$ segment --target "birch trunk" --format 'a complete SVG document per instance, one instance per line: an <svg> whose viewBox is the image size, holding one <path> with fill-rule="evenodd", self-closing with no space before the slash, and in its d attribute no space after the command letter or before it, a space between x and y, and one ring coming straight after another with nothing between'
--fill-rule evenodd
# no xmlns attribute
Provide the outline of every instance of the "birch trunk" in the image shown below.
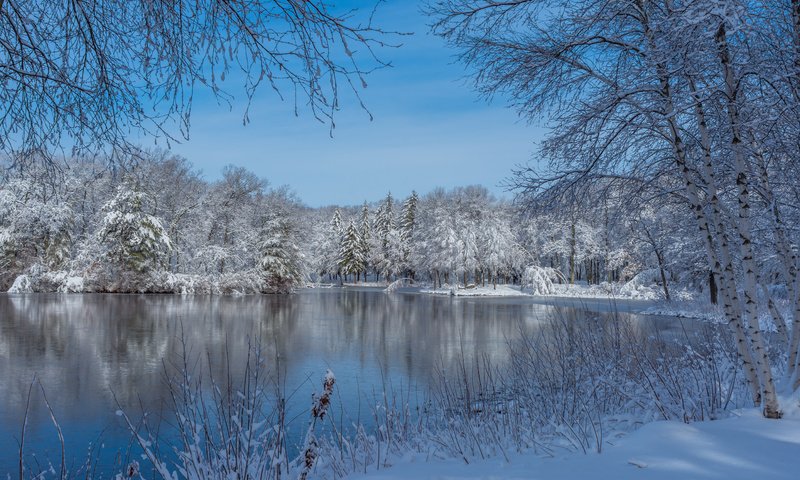
<svg viewBox="0 0 800 480"><path fill-rule="evenodd" d="M770 183L766 162L759 146L754 142L757 162L764 199L769 207L771 224L773 228L773 236L777 253L780 259L781 272L785 281L790 302L792 317L792 331L790 336L783 318L774 307L772 299L768 297L772 315L776 322L776 327L783 330L782 335L787 343L788 358L787 365L787 385L792 391L800 387L800 379L798 361L798 347L800 347L800 290L797 277L797 255L789 243L785 224L782 219L779 207Z"/></svg>
<svg viewBox="0 0 800 480"><path fill-rule="evenodd" d="M739 221L737 222L744 273L744 300L747 317L746 328L754 350L754 357L762 383L761 387L764 400L764 416L768 418L780 418L781 414L769 360L759 325L757 311L757 275L751 236L752 227L750 218L749 189L740 125L738 89L728 48L725 25L721 24L716 34L720 64L722 68L727 98L727 108L731 131L731 149L736 180Z"/></svg>
<svg viewBox="0 0 800 480"><path fill-rule="evenodd" d="M676 162L686 186L686 193L705 243L709 262L716 270L720 270L720 265L715 252L713 231L710 226L700 198L697 185L692 177L687 159L686 148L681 136L681 130L677 123L670 85L670 79L666 65L658 59L653 65L660 84L660 92L664 105L663 115L667 123ZM736 335L738 353L742 361L744 371L753 395L754 404L760 405L761 399L759 376L757 372L758 363L754 361L750 348L750 343L745 332L745 325L739 312L739 303L736 299L736 284L732 269L722 277L721 280L726 316ZM652 29L647 18L644 4L641 0L636 3L643 15L642 24L649 47L654 53L658 51ZM721 253L726 248L725 235L720 237Z"/></svg>
<svg viewBox="0 0 800 480"><path fill-rule="evenodd" d="M795 312L792 324L792 332L790 338L788 371L790 384L793 391L800 387L800 289L797 285L796 272L795 277L796 290L794 299L795 305ZM796 104L800 104L800 0L791 0L791 13L793 32L794 60L794 73L792 77L794 84L793 90Z"/></svg>
<svg viewBox="0 0 800 480"><path fill-rule="evenodd" d="M701 219L701 229L705 229L704 241L709 257L713 272L720 280L719 289L722 299L724 313L736 336L738 350L753 396L754 404L758 406L761 402L760 382L750 348L750 344L742 320L742 314L736 280L724 217L717 192L718 188L711 153L711 143L702 100L692 78L688 81L695 106L695 115L703 153L702 175L708 194L707 202L711 208L711 226L706 219ZM700 202L695 187L691 196L693 201ZM717 255L714 245L715 237L720 251ZM688 170L683 175L689 181Z"/></svg>

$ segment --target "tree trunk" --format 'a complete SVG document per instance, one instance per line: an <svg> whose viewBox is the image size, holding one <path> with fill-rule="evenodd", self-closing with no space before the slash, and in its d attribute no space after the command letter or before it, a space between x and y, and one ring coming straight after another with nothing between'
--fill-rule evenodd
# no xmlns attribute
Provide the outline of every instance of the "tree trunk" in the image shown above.
<svg viewBox="0 0 800 480"><path fill-rule="evenodd" d="M709 271L709 289L710 301L712 305L718 305L718 292L716 283L715 279L715 275L713 271Z"/></svg>
<svg viewBox="0 0 800 480"><path fill-rule="evenodd" d="M656 255L659 267L660 276L662 281L664 293L665 293L665 298L667 301L671 301L668 285L663 256L660 251L656 250Z"/></svg>
<svg viewBox="0 0 800 480"><path fill-rule="evenodd" d="M576 227L574 221L571 225L570 249L569 264L569 271L570 285L573 285L575 281L575 267L576 245Z"/></svg>
<svg viewBox="0 0 800 480"><path fill-rule="evenodd" d="M711 274L720 279L719 288L723 301L723 310L736 336L738 350L748 382L751 388L755 405L760 405L761 401L760 383L742 320L741 309L738 297L736 280L728 244L728 238L717 193L718 189L713 168L710 137L706 123L703 105L692 78L690 76L689 83L695 104L695 115L699 132L704 160L701 177L709 196L707 202L711 207L711 225L699 200L697 189L692 180L684 158L682 168L684 179L687 184L687 192L702 233L705 246L712 269ZM719 248L719 257L715 248L715 243Z"/></svg>
<svg viewBox="0 0 800 480"><path fill-rule="evenodd" d="M739 218L738 226L745 284L744 292L745 308L747 315L747 326L749 337L753 343L755 359L762 385L761 386L764 397L764 416L768 418L780 418L782 414L780 410L766 346L763 340L758 320L757 291L756 279L758 278L752 245L748 179L741 136L738 97L739 92L728 50L726 29L724 24L721 24L716 35L719 51L719 58L725 82L728 115L731 131L731 147L736 178L738 210Z"/></svg>

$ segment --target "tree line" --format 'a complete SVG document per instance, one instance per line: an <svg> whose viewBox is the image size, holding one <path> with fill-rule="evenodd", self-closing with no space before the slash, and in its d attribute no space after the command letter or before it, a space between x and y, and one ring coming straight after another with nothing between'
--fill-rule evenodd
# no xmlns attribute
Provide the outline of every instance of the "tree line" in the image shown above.
<svg viewBox="0 0 800 480"><path fill-rule="evenodd" d="M219 180L207 181L185 159L162 151L142 152L124 165L85 160L70 161L69 168L56 172L44 166L4 170L0 185L0 288L7 290L22 275L30 291L126 291L208 293L286 292L307 283L388 282L401 279L440 286L524 284L527 267L546 267L553 282L613 285L638 278L658 287L668 299L673 285L696 292L707 290L708 268L703 264L699 238L686 226L691 212L680 203L632 209L627 207L625 191L583 208L535 211L524 202L497 199L483 186L442 189L397 200L389 193L384 199L353 206L309 208L286 187L274 187L245 168L226 166Z"/></svg>

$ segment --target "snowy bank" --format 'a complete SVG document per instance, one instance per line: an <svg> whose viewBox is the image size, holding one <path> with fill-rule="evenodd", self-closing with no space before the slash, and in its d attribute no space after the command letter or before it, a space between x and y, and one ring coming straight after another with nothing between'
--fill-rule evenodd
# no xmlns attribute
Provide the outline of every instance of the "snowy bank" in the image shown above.
<svg viewBox="0 0 800 480"><path fill-rule="evenodd" d="M439 295L448 295L468 297L481 297L492 296L496 297L519 296L526 296L527 294L523 293L517 288L506 285L497 285L496 287L490 286L486 286L467 288L458 287L434 289L421 289L420 293Z"/></svg>
<svg viewBox="0 0 800 480"><path fill-rule="evenodd" d="M661 286L654 284L642 284L634 279L627 283L613 283L603 282L599 284L588 285L584 283L568 284L553 284L552 296L584 298L615 298L641 300L664 300L664 294ZM694 300L698 293L683 289L672 291L673 299L684 301Z"/></svg>
<svg viewBox="0 0 800 480"><path fill-rule="evenodd" d="M429 461L422 455L413 455L398 460L392 467L349 477L361 480L416 479L575 479L598 478L621 479L775 479L797 479L800 467L800 418L796 414L778 421L763 419L757 410L747 410L732 418L688 424L671 421L654 422L647 425L607 447L602 454L571 454L546 458L529 454L508 452L508 462L502 458L482 459Z"/></svg>
<svg viewBox="0 0 800 480"><path fill-rule="evenodd" d="M119 272L112 274L101 272L49 271L41 265L35 265L16 277L7 293L146 293L192 295L240 295L266 293L285 293L291 290L289 285L273 285L257 271L246 271L227 274L203 275L177 274L162 272L141 273L137 272Z"/></svg>

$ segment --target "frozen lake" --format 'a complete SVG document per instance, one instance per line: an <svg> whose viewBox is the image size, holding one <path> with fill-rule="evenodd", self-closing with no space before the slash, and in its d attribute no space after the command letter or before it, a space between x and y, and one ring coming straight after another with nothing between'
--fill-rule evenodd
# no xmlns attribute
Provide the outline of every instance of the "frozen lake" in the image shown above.
<svg viewBox="0 0 800 480"><path fill-rule="evenodd" d="M406 293L389 294L369 289L313 289L290 295L227 297L190 297L147 295L0 295L0 477L18 472L18 448L29 387L34 376L40 379L63 431L67 446L67 463L74 468L83 462L90 446L100 447L99 470L109 469L117 452L126 449L131 437L115 413L118 403L135 418L143 409L157 413L168 396L164 380L165 364L180 361L183 336L193 359L210 360L215 377L222 378L229 365L234 372L244 364L249 339L260 339L265 356L282 375L296 431L307 425L311 391L317 391L328 367L337 375L334 411L350 420L368 423L375 393L388 384L416 401L424 397L429 380L438 367L449 368L459 357L486 356L499 365L507 360L507 343L536 328L538 322L561 309L579 319L603 318L615 309L649 328L668 329L680 328L676 320L635 315L647 302L611 303L605 300L514 298L455 298ZM33 391L25 441L26 461L46 465L49 458L58 467L60 455L58 438L37 386Z"/></svg>

